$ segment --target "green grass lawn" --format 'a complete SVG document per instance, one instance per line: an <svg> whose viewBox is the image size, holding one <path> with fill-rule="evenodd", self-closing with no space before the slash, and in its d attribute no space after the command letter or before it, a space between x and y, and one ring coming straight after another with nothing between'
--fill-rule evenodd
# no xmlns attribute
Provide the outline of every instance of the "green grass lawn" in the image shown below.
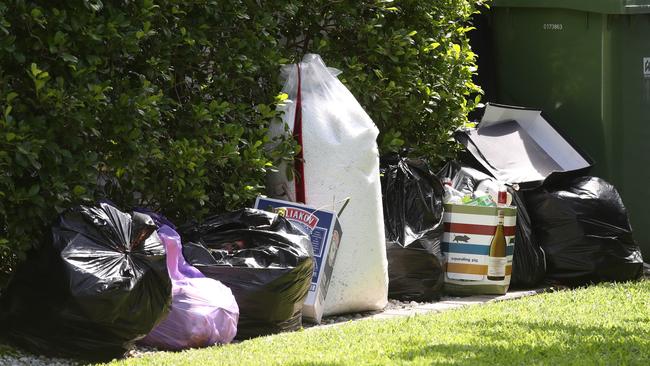
<svg viewBox="0 0 650 366"><path fill-rule="evenodd" d="M326 328L312 329L255 339L237 344L176 353L160 352L142 358L117 361L109 365L362 365L393 365L397 364L430 365L444 364L459 365L559 365L650 365L650 280L628 284L605 284L584 289L544 294L517 300L494 303L435 314L415 316L390 320L364 320Z"/></svg>
<svg viewBox="0 0 650 366"><path fill-rule="evenodd" d="M583 289L544 294L515 300L470 307L437 314L421 315L390 320L363 320L326 328L312 329L260 338L232 345L174 353L160 352L140 358L115 361L107 365L358 365L362 364L465 365L650 365L650 280L627 284L604 284ZM0 345L0 355L12 352L11 348Z"/></svg>

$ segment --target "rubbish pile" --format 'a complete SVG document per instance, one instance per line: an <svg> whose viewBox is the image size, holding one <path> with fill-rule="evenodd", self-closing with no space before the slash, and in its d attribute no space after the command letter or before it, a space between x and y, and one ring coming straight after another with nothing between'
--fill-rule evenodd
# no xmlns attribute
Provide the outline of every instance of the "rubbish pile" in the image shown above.
<svg viewBox="0 0 650 366"><path fill-rule="evenodd" d="M324 306L324 315L382 309L386 305L388 282L383 223L378 151L376 140L379 132L371 119L347 88L336 77L340 71L326 67L320 56L307 53L300 64L286 67L283 71L285 82L283 90L289 97L284 108L284 123L271 126L272 136L284 134L286 130L291 131L302 147L300 154L296 159L294 180L287 179L284 168L280 167L279 172L268 177L268 196L275 198L302 203L316 209L329 209L336 212L343 201L350 198L344 214L339 219L345 237L338 253Z"/></svg>
<svg viewBox="0 0 650 366"><path fill-rule="evenodd" d="M643 262L640 250L634 239L625 207L615 187L601 179L587 175L593 161L546 120L540 111L516 107L488 104L478 128L458 130L454 137L465 146L472 157L471 164L488 172L489 176L468 167L443 169L442 174L455 174L454 189L463 192L471 191L487 179L506 185L518 210L513 252L512 281L520 286L532 286L545 279L549 282L572 286L608 281L621 281L638 279L642 274Z"/></svg>
<svg viewBox="0 0 650 366"><path fill-rule="evenodd" d="M545 277L546 269L546 264L543 250L535 242L532 236L531 220L522 197L522 192L506 186L506 205L516 206L516 221L514 239L514 247L511 262L512 268L510 284L519 287L530 287L538 285ZM484 187L488 186L499 187L503 193L504 182L497 183L496 179L480 171L469 166L462 166L458 163L453 161L448 163L437 173L442 179L451 181L450 187L465 197L482 197L486 194ZM488 206L496 206L498 198L492 192Z"/></svg>
<svg viewBox="0 0 650 366"><path fill-rule="evenodd" d="M331 278L342 236L342 229L336 213L323 209L318 210L302 204L263 197L258 197L255 203L255 208L262 209L272 212L279 212L290 222L309 236L313 252L314 268L307 297L302 308L302 318L320 324L324 309L324 305L329 289Z"/></svg>
<svg viewBox="0 0 650 366"><path fill-rule="evenodd" d="M126 214L106 202L94 207L79 206L63 214L52 229L52 239L19 268L2 299L1 309L5 331L9 340L28 350L42 354L93 360L103 360L124 356L133 346L136 341L144 337L168 314L172 300L172 284L167 273L165 248L156 231L157 227L149 215L138 213Z"/></svg>
<svg viewBox="0 0 650 366"><path fill-rule="evenodd" d="M220 281L231 289L238 303L240 314L238 326L237 339L244 339L286 331L298 330L301 326L302 306L307 293L314 269L311 244L308 236L289 222L286 218L276 214L254 209L246 209L227 214L210 217L201 223L180 227L179 230L186 241L183 251L186 260L207 277Z"/></svg>
<svg viewBox="0 0 650 366"><path fill-rule="evenodd" d="M268 175L268 197L258 197L253 208L217 213L201 220L189 217L178 227L157 213L140 208L129 214L104 201L96 206L78 206L62 214L52 229L52 237L23 263L0 300L1 333L18 346L43 354L99 361L125 356L135 343L170 350L212 346L301 328L303 320L320 324L322 316L383 309L390 299L405 301L435 301L443 294L505 294L511 286L532 287L544 281L572 286L599 282L632 280L641 277L644 264L619 193L609 182L587 175L593 161L544 118L540 111L489 104L478 127L458 129L453 137L467 148L464 160L447 162L436 174L425 160L408 157L408 153L383 157L380 162L376 141L378 130L358 102L317 55L306 55L302 63L284 68L286 101L283 122L270 128L270 139L290 132L301 145L293 179L285 176L286 166Z"/></svg>
<svg viewBox="0 0 650 366"><path fill-rule="evenodd" d="M171 227L163 224L157 231L166 249L167 261L167 268L172 284L172 304L170 312L167 317L152 330L140 343L160 349L177 350L210 346L216 344L223 344L231 342L237 333L237 325L239 317L239 308L230 289L220 282L206 277L194 267L187 263L183 255L180 235Z"/></svg>
<svg viewBox="0 0 650 366"><path fill-rule="evenodd" d="M443 187L440 181L429 168L424 160L390 157L382 160L383 172L382 182L386 239L386 250L388 262L389 288L389 298L394 299L412 301L428 301L439 299L442 292L444 274L441 244L443 229Z"/></svg>
<svg viewBox="0 0 650 366"><path fill-rule="evenodd" d="M550 186L531 192L528 196L528 203L534 224L534 233L546 255L548 265L547 278L567 285L580 285L592 282L613 281L624 281L639 278L643 271L643 262L641 253L635 241L627 213L619 194L612 185L597 177L584 176L576 178L560 185Z"/></svg>

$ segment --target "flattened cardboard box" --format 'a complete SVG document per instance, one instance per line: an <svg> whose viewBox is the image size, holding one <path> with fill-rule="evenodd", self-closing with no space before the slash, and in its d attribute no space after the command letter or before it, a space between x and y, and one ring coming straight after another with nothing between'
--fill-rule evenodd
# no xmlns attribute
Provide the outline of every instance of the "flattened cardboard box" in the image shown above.
<svg viewBox="0 0 650 366"><path fill-rule="evenodd" d="M315 267L308 294L303 307L303 318L317 323L321 322L323 307L327 294L332 273L342 234L341 226L335 213L327 210L320 210L297 203L263 197L258 197L255 203L255 208L270 211L275 211L280 208L286 209L285 217L293 224L310 236L313 250Z"/></svg>
<svg viewBox="0 0 650 366"><path fill-rule="evenodd" d="M593 164L593 160L566 136L552 123L546 119L541 110L487 103L481 122L477 128L460 130L455 133L455 137L485 168L492 176L503 182L519 184L522 189L535 188L548 179L569 175L584 175Z"/></svg>
<svg viewBox="0 0 650 366"><path fill-rule="evenodd" d="M509 286L511 277L515 238L516 212L516 207L490 207L453 204L445 204L444 223L444 230L442 242L442 249L445 272L445 281L444 288L447 293L460 295L481 294L505 294ZM498 223L498 210L504 211L504 233L506 241L506 277L502 280L491 280L487 278L490 245Z"/></svg>

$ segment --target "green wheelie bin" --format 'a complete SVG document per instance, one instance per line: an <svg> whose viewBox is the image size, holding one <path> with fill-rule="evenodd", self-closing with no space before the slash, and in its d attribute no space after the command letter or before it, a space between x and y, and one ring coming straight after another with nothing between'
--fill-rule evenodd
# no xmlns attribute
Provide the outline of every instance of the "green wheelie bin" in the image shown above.
<svg viewBox="0 0 650 366"><path fill-rule="evenodd" d="M496 99L501 103L539 108L596 161L591 174L607 179L619 189L629 214L636 239L642 249L645 258L650 258L650 0L493 0L490 14L496 70Z"/></svg>

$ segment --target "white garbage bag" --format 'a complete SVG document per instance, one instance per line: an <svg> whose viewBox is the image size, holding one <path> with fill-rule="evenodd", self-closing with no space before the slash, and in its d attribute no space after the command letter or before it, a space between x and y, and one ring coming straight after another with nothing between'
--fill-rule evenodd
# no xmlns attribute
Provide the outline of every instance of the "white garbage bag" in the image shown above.
<svg viewBox="0 0 650 366"><path fill-rule="evenodd" d="M288 180L283 166L278 173L271 174L267 182L268 193L271 197L296 201L296 185L304 184L305 205L338 211L342 201L349 197L350 201L340 218L343 233L324 307L324 315L382 309L386 306L388 284L383 215L379 174L379 155L376 141L378 129L348 89L337 79L338 71L326 67L319 55L307 54L300 65L300 72L304 177L298 177L292 181ZM283 75L286 81L283 90L290 97L284 108L283 124L277 124L271 127L271 136L293 132L298 90L298 66L290 65L283 68Z"/></svg>

